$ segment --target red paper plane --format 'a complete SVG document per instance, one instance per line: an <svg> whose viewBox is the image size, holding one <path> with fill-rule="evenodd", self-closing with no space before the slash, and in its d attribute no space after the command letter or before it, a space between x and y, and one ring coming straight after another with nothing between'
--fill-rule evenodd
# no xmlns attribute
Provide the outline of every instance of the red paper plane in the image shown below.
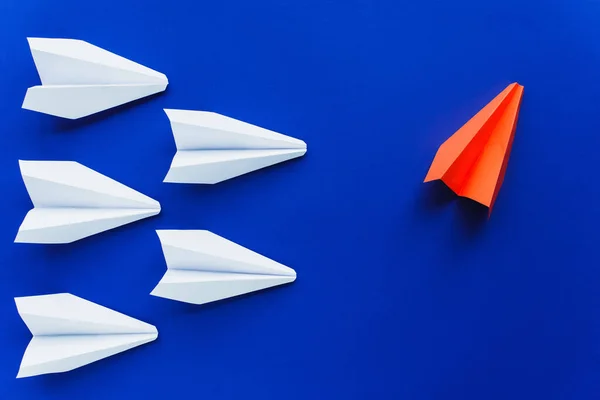
<svg viewBox="0 0 600 400"><path fill-rule="evenodd" d="M469 198L488 207L490 214L503 180L511 149L517 122L524 87L514 82L481 110L440 146L424 181L441 180L458 195Z"/></svg>

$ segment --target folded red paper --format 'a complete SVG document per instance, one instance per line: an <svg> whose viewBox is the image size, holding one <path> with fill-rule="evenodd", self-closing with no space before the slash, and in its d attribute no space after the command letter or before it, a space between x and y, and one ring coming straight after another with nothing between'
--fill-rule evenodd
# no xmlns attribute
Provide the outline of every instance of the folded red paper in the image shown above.
<svg viewBox="0 0 600 400"><path fill-rule="evenodd" d="M511 149L516 127L523 90L523 86L514 83L509 86L440 146L424 181L441 180L458 195L469 198L488 207L490 213L502 184Z"/></svg>

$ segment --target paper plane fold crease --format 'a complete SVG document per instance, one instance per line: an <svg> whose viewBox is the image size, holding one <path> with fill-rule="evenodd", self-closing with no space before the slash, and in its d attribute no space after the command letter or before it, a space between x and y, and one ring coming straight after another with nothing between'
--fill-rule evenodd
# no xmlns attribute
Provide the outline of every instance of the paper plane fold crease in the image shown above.
<svg viewBox="0 0 600 400"><path fill-rule="evenodd" d="M202 304L244 294L263 289L292 282L296 279L296 271L206 230L157 230L160 239L168 270L151 294L156 296L194 304Z"/></svg>
<svg viewBox="0 0 600 400"><path fill-rule="evenodd" d="M489 208L490 214L502 184L509 158L517 123L524 87L514 82L482 109L454 134L441 145L437 152L424 181L441 180L458 195L471 199Z"/></svg>
<svg viewBox="0 0 600 400"><path fill-rule="evenodd" d="M68 293L22 297L15 298L16 306L21 317L33 336L23 356L17 378L29 377L44 374L66 372L155 340L158 335L157 329L151 325Z"/></svg>
<svg viewBox="0 0 600 400"><path fill-rule="evenodd" d="M27 91L22 108L69 119L77 119L139 99L165 90L168 84L168 78L163 74L81 40L44 38L28 38L30 48L42 85L30 87Z"/></svg>
<svg viewBox="0 0 600 400"><path fill-rule="evenodd" d="M177 151L164 182L179 183L213 184L304 155L307 150L306 143L300 140L212 112L164 109L170 121Z"/></svg>
<svg viewBox="0 0 600 400"><path fill-rule="evenodd" d="M71 161L20 161L19 163L23 180L34 206L27 214L19 229L15 242L56 244L61 243L68 243L160 213L160 203L79 163Z"/></svg>

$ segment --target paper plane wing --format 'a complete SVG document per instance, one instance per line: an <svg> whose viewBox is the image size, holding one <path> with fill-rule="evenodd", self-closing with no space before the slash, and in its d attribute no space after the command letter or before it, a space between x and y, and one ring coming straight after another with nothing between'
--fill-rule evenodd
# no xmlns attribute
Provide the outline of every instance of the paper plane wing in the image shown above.
<svg viewBox="0 0 600 400"><path fill-rule="evenodd" d="M35 208L28 213L19 229L15 242L38 243L67 243L144 218L158 214L160 210L160 203L79 163L68 161L20 161L21 173L28 192Z"/></svg>
<svg viewBox="0 0 600 400"><path fill-rule="evenodd" d="M156 327L70 294L62 293L58 294L15 298L18 312L34 336L25 351L17 378L50 373L65 372L154 340L159 336Z"/></svg>
<svg viewBox="0 0 600 400"><path fill-rule="evenodd" d="M306 154L307 144L300 140L225 116L212 112L165 109L170 121L178 152L174 158L169 171L164 181L174 183L196 183L213 184Z"/></svg>
<svg viewBox="0 0 600 400"><path fill-rule="evenodd" d="M158 202L118 182L95 171L79 163L71 161L26 161L20 160L19 163L22 176L28 192L35 207L76 207L99 208L142 208L157 209L161 207Z"/></svg>
<svg viewBox="0 0 600 400"><path fill-rule="evenodd" d="M15 242L22 243L57 244L68 243L133 222L158 214L158 210L119 209L65 208L34 208L28 212L19 229Z"/></svg>
<svg viewBox="0 0 600 400"><path fill-rule="evenodd" d="M133 333L156 333L156 328L151 325L79 297L68 293L22 297L16 297L15 301L19 314L28 328L34 336L77 335L126 334Z"/></svg>
<svg viewBox="0 0 600 400"><path fill-rule="evenodd" d="M151 294L156 296L193 304L203 304L245 294L272 287L295 281L295 276L285 276L231 273L218 273L207 271L194 271L169 269Z"/></svg>
<svg viewBox="0 0 600 400"><path fill-rule="evenodd" d="M157 334L127 334L125 335L102 335L42 336L32 338L23 356L17 378L29 377L44 374L66 372L155 340Z"/></svg>
<svg viewBox="0 0 600 400"><path fill-rule="evenodd" d="M89 85L35 86L28 89L22 108L68 119L77 119L164 91L167 85L145 84L124 85Z"/></svg>
<svg viewBox="0 0 600 400"><path fill-rule="evenodd" d="M38 38L27 38L32 55L43 85L70 85L111 84L165 84L169 81L165 75L84 41L72 39Z"/></svg>
<svg viewBox="0 0 600 400"><path fill-rule="evenodd" d="M157 296L195 304L201 304L223 299L291 282L297 278L294 270L208 231L198 230L157 230L159 236L168 270L151 294Z"/></svg>
<svg viewBox="0 0 600 400"><path fill-rule="evenodd" d="M214 112L168 109L164 109L170 121L176 145L178 150L219 149L223 150L230 149L306 149L306 143L300 140L244 122Z"/></svg>
<svg viewBox="0 0 600 400"><path fill-rule="evenodd" d="M28 40L33 58L43 85L29 88L23 103L23 108L65 118L74 119L82 117L160 92L164 91L168 83L167 77L163 74L81 40L67 39L29 38Z"/></svg>
<svg viewBox="0 0 600 400"><path fill-rule="evenodd" d="M281 149L253 150L219 150L177 151L164 182L175 183L187 183L210 184L218 183L247 173L304 155L307 150L291 149Z"/></svg>
<svg viewBox="0 0 600 400"><path fill-rule="evenodd" d="M440 146L424 181L441 180L451 189L460 196L469 198L488 207L491 211L499 190L502 184L511 149L518 118L519 110L524 87L515 83L509 86L454 134Z"/></svg>

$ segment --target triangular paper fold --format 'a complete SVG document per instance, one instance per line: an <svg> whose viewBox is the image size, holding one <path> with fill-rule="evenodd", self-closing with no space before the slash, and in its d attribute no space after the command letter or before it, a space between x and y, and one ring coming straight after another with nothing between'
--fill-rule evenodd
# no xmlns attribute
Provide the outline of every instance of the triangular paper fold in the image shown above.
<svg viewBox="0 0 600 400"><path fill-rule="evenodd" d="M516 128L523 91L523 86L516 83L510 85L454 134L440 146L424 181L441 180L459 196L469 198L489 208L490 213L502 184L512 145Z"/></svg>
<svg viewBox="0 0 600 400"><path fill-rule="evenodd" d="M164 181L174 183L192 183L213 184L291 159L302 156L306 153L306 143L300 140L244 122L212 112L164 109L170 121L177 148L177 153L174 158L168 173Z"/></svg>
<svg viewBox="0 0 600 400"><path fill-rule="evenodd" d="M157 339L158 333L154 326L67 293L56 294L14 298L19 314L31 332L33 337L24 354L17 378L50 373L65 372Z"/></svg>
<svg viewBox="0 0 600 400"><path fill-rule="evenodd" d="M35 208L28 213L19 229L15 242L36 243L69 243L103 231L158 214L160 210L160 203L79 163L70 161L19 161L22 177Z"/></svg>
<svg viewBox="0 0 600 400"><path fill-rule="evenodd" d="M163 74L81 40L41 38L28 38L31 52L43 85L29 88L23 103L23 108L65 118L76 119L148 96L165 90L168 83L167 77Z"/></svg>
<svg viewBox="0 0 600 400"><path fill-rule="evenodd" d="M294 270L206 230L157 230L160 239L168 270L151 294L157 296L195 304L201 304L223 299L291 282L297 278Z"/></svg>

